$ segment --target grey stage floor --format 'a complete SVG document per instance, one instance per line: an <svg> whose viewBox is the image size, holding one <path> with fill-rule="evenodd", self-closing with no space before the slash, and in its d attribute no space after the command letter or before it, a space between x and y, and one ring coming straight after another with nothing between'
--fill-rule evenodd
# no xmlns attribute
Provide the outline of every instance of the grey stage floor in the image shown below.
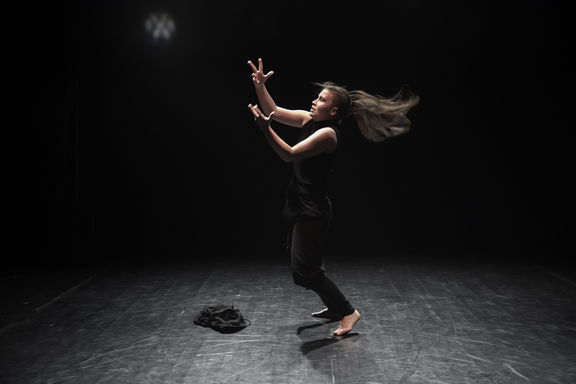
<svg viewBox="0 0 576 384"><path fill-rule="evenodd" d="M314 293L293 285L287 267L276 261L252 261L242 265L215 261L201 265L165 263L156 265L112 267L89 272L71 287L41 304L21 318L4 325L0 334L0 382L8 384L49 383L248 383L449 383L454 384L477 383L576 383L576 285L538 266L459 259L443 260L404 257L393 260L384 255L370 258L347 257L327 261L328 272L364 316L349 337L331 337L337 323L326 323L310 317L309 312L322 308ZM216 302L235 305L253 324L238 333L222 334L193 324L193 318L203 305Z"/></svg>

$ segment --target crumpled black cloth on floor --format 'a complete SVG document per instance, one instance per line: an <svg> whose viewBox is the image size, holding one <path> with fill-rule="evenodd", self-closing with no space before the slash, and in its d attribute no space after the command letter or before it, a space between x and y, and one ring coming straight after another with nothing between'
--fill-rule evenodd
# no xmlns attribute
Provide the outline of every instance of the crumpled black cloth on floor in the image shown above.
<svg viewBox="0 0 576 384"><path fill-rule="evenodd" d="M220 333L235 333L245 328L250 325L250 321L244 318L240 311L232 305L220 304L205 305L194 319L194 323L201 326L208 327Z"/></svg>

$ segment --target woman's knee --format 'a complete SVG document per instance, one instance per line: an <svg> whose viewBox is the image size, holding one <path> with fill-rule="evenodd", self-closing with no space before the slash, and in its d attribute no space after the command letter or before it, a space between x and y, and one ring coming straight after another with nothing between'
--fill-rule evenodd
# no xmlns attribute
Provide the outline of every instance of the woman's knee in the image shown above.
<svg viewBox="0 0 576 384"><path fill-rule="evenodd" d="M292 275L294 283L298 285L307 289L311 289L320 278L324 271L320 270L306 273L292 268Z"/></svg>
<svg viewBox="0 0 576 384"><path fill-rule="evenodd" d="M291 270L293 281L295 284L303 287L307 289L311 281L309 273L306 273L306 270L298 266L297 263L292 262L291 265Z"/></svg>
<svg viewBox="0 0 576 384"><path fill-rule="evenodd" d="M309 289L310 283L309 279L307 279L307 278L295 273L292 274L294 284L300 286L304 288Z"/></svg>

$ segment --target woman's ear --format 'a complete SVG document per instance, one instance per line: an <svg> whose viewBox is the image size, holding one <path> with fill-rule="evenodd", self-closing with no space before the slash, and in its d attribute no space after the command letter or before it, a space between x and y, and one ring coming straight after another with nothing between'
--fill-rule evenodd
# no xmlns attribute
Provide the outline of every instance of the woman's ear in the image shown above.
<svg viewBox="0 0 576 384"><path fill-rule="evenodd" d="M331 116L336 116L338 114L339 110L339 108L337 107L332 107L331 111L330 112Z"/></svg>

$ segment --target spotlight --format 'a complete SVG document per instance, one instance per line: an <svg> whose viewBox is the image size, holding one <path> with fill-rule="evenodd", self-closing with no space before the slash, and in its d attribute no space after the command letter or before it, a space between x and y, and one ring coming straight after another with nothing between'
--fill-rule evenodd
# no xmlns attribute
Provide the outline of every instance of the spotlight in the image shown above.
<svg viewBox="0 0 576 384"><path fill-rule="evenodd" d="M152 13L147 19L145 23L146 30L151 36L154 41L169 41L175 33L175 22L168 14L164 13Z"/></svg>

